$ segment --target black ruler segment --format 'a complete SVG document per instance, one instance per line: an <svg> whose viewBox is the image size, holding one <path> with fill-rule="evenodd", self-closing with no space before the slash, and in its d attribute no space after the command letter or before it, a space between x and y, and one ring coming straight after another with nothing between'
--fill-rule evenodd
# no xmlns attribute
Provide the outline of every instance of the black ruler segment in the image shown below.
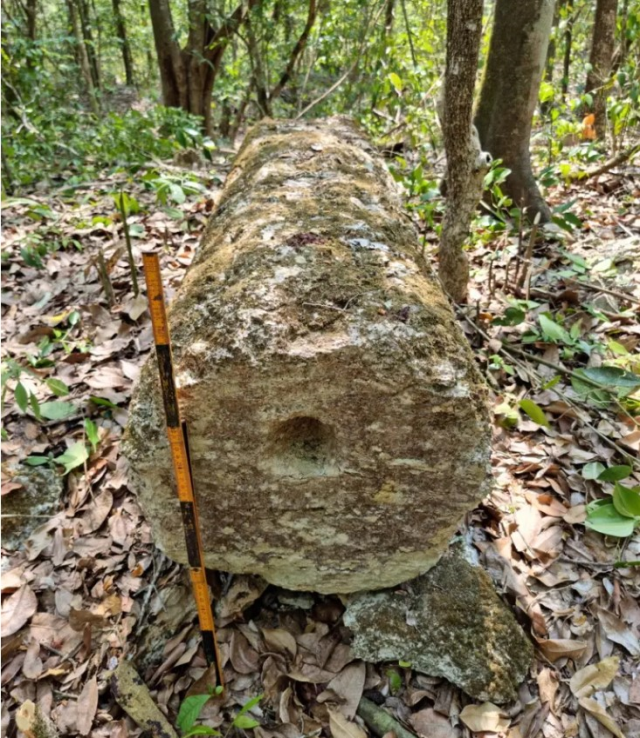
<svg viewBox="0 0 640 738"><path fill-rule="evenodd" d="M194 567L200 567L200 553L198 545L198 536L197 525L193 503L182 501L180 503L181 508L183 525L185 533L186 542L189 566Z"/></svg>
<svg viewBox="0 0 640 738"><path fill-rule="evenodd" d="M171 347L167 344L156 344L156 349L162 393L165 410L167 426L173 428L180 426L180 421L177 398L173 374L172 365Z"/></svg>

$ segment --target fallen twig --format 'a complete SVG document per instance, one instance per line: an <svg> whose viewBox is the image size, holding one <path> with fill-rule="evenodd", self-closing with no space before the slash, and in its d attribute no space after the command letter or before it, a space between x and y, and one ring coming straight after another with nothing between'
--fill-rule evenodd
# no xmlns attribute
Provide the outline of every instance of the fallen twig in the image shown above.
<svg viewBox="0 0 640 738"><path fill-rule="evenodd" d="M158 738L178 738L177 733L153 700L146 685L130 663L123 657L113 673L110 683L112 693L118 704L140 728L151 733Z"/></svg>
<svg viewBox="0 0 640 738"><path fill-rule="evenodd" d="M618 154L601 165L589 170L580 170L569 175L568 179L572 181L582 181L606 173L612 169L630 159L640 152L640 145L636 144Z"/></svg>
<svg viewBox="0 0 640 738"><path fill-rule="evenodd" d="M415 734L403 727L400 722L383 709L379 707L373 702L363 697L360 701L357 709L357 713L374 734L381 737L388 733L394 733L397 738L416 738Z"/></svg>

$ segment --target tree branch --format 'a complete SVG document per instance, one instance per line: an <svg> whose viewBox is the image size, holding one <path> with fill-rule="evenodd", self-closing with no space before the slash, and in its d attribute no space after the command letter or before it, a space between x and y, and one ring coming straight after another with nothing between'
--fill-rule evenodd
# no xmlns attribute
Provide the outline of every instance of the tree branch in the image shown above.
<svg viewBox="0 0 640 738"><path fill-rule="evenodd" d="M276 99L281 93L283 89L291 77L294 68L298 58L306 46L307 41L316 19L317 13L317 0L309 0L308 14L305 26L297 42L292 51L286 68L281 76L279 81L272 90L269 95L269 100Z"/></svg>
<svg viewBox="0 0 640 738"><path fill-rule="evenodd" d="M640 145L635 144L599 166L589 170L581 170L569 175L570 181L582 181L606 173L617 166L635 157L640 151Z"/></svg>

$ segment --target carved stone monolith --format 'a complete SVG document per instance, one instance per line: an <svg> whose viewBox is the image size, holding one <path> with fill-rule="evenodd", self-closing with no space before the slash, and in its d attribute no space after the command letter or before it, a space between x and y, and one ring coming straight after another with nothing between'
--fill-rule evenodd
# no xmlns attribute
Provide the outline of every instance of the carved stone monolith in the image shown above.
<svg viewBox="0 0 640 738"><path fill-rule="evenodd" d="M270 582L291 589L339 593L388 587L427 571L438 560L464 514L486 495L490 437L483 383L469 347L438 284L421 255L418 236L402 208L396 184L364 135L345 117L319 121L263 121L251 131L237 157L196 257L169 309L180 406L189 427L190 448L207 565L224 571L259 574ZM132 480L159 544L172 559L187 561L178 503L175 498L155 356L149 356L135 391L125 445Z"/></svg>

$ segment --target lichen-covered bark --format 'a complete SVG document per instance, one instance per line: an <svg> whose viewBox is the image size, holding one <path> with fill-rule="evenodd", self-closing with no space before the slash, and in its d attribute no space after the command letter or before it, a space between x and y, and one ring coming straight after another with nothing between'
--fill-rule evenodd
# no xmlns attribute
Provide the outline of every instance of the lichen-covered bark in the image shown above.
<svg viewBox="0 0 640 738"><path fill-rule="evenodd" d="M335 118L320 122L263 122L249 134L230 174L217 209L209 223L197 255L169 312L181 407L187 421L207 566L234 572L259 574L269 581L293 589L342 592L390 586L427 570L440 556L463 514L486 494L489 437L483 383L445 297L425 264L419 264L416 231L403 213L393 180L362 134L346 119ZM186 559L165 436L155 357L144 366L133 401L125 446L135 486L161 546L176 560Z"/></svg>
<svg viewBox="0 0 640 738"><path fill-rule="evenodd" d="M447 16L447 43L444 104L442 114L442 124L447 161L447 203L439 250L439 276L445 290L454 302L461 302L466 296L469 273L468 260L463 250L473 213L481 197L483 178L487 170L488 158L483 160L476 136L472 136L472 116L475 81L482 28L483 0L449 0Z"/></svg>
<svg viewBox="0 0 640 738"><path fill-rule="evenodd" d="M606 135L606 87L612 68L615 40L616 19L618 0L597 0L591 48L589 63L591 67L587 77L585 91L593 94L593 105L592 109L595 117L595 129L598 139L604 139Z"/></svg>
<svg viewBox="0 0 640 738"><path fill-rule="evenodd" d="M542 222L550 221L551 215L549 208L539 190L532 171L529 148L533 112L536 106L553 18L554 0L530 0L519 2L508 0L497 0L489 52L475 121L483 148L490 152L492 156L503 160L503 166L512 170L503 187L516 206L526 208L530 221L538 214Z"/></svg>

